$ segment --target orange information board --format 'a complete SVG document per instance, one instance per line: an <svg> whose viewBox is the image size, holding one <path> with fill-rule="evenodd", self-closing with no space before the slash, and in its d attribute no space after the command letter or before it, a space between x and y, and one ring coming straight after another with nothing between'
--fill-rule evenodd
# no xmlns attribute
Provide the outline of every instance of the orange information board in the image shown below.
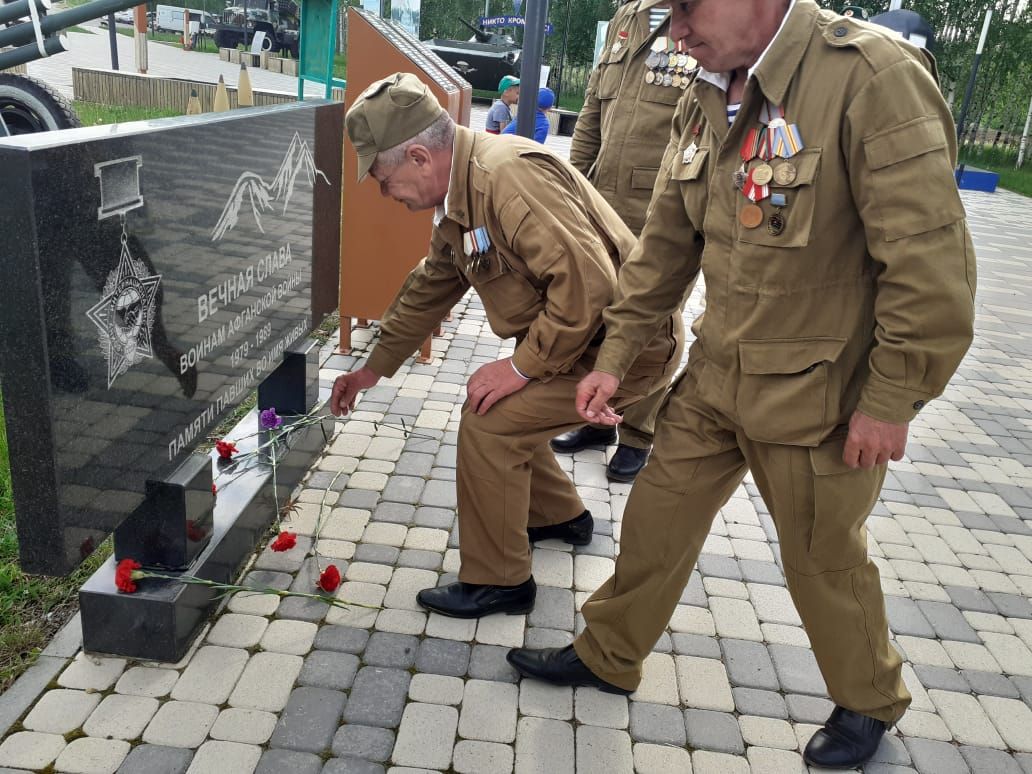
<svg viewBox="0 0 1032 774"><path fill-rule="evenodd" d="M339 351L350 352L352 317L361 325L380 318L389 305L408 274L427 253L432 227L432 210L413 212L391 199L381 196L378 186L369 180L357 183L357 156L351 144L345 139L343 159L343 194L341 227L340 332ZM413 73L424 82L458 124L469 126L472 87L435 54L399 25L356 7L348 9L348 73L345 100L346 109L373 82L398 71ZM430 357L428 340L420 353L424 359Z"/></svg>

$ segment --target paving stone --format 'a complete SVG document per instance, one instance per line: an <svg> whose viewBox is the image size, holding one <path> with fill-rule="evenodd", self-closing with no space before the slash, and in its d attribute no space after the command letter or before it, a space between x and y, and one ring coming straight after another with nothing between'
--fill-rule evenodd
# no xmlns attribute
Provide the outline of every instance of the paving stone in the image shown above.
<svg viewBox="0 0 1032 774"><path fill-rule="evenodd" d="M514 758L514 751L511 746L494 743L466 740L460 740L453 750L453 770L459 774L484 774L488 772L497 772L501 774L506 774L512 771Z"/></svg>
<svg viewBox="0 0 1032 774"><path fill-rule="evenodd" d="M783 697L779 693L748 688L734 687L732 691L736 708L740 714L784 719L789 717L787 706Z"/></svg>
<svg viewBox="0 0 1032 774"><path fill-rule="evenodd" d="M50 765L67 745L62 735L27 731L21 731L8 736L0 746L0 764L16 768L41 769Z"/></svg>
<svg viewBox="0 0 1032 774"><path fill-rule="evenodd" d="M126 741L84 737L72 741L63 749L54 764L56 770L70 774L114 774L130 751L130 744Z"/></svg>
<svg viewBox="0 0 1032 774"><path fill-rule="evenodd" d="M933 689L929 691L929 695L939 713L949 728L955 739L962 744L1000 748L1004 748L1004 742L978 701L971 695Z"/></svg>
<svg viewBox="0 0 1032 774"><path fill-rule="evenodd" d="M999 673L974 670L961 670L961 674L974 693L980 695L986 695L1016 699L1020 697L1020 692L1012 681Z"/></svg>
<svg viewBox="0 0 1032 774"><path fill-rule="evenodd" d="M419 645L419 649L415 661L416 671L460 677L466 674L470 663L471 646L467 643L450 640L433 638L426 638Z"/></svg>
<svg viewBox="0 0 1032 774"><path fill-rule="evenodd" d="M527 619L530 626L572 631L574 627L574 594L567 588L561 588L539 585L533 611L529 614ZM537 551L534 556L543 552Z"/></svg>
<svg viewBox="0 0 1032 774"><path fill-rule="evenodd" d="M194 750L181 748L146 744L141 744L133 748L118 769L118 774L185 774L194 755Z"/></svg>
<svg viewBox="0 0 1032 774"><path fill-rule="evenodd" d="M438 574L434 572L407 568L400 568L395 570L383 601L385 607L398 608L417 611L424 610L416 601L417 593L424 589L436 587L438 582Z"/></svg>
<svg viewBox="0 0 1032 774"><path fill-rule="evenodd" d="M329 748L347 700L345 693L320 688L302 687L293 690L287 703L280 716L275 730L270 741L270 746L318 754Z"/></svg>
<svg viewBox="0 0 1032 774"><path fill-rule="evenodd" d="M24 720L23 725L26 730L50 734L65 734L78 729L95 710L101 699L97 693L66 689L49 690L41 696Z"/></svg>
<svg viewBox="0 0 1032 774"><path fill-rule="evenodd" d="M253 774L307 774L320 774L323 768L323 758L313 754L281 749L270 749L263 753Z"/></svg>
<svg viewBox="0 0 1032 774"><path fill-rule="evenodd" d="M257 645L269 624L268 620L260 616L226 613L219 617L207 636L207 642L215 646L223 646L227 648L250 648Z"/></svg>
<svg viewBox="0 0 1032 774"><path fill-rule="evenodd" d="M395 733L387 729L353 724L347 724L340 727L333 738L332 747L333 755L348 759L381 762L386 761L390 755L395 743Z"/></svg>
<svg viewBox="0 0 1032 774"><path fill-rule="evenodd" d="M560 721L528 717L520 718L517 730L515 750L515 774L574 774L575 746L573 727L568 723Z"/></svg>
<svg viewBox="0 0 1032 774"><path fill-rule="evenodd" d="M412 703L406 706L398 732L397 739L391 758L392 762L405 766L416 766L439 769L449 768L452 760L452 754L459 714L454 707L435 704Z"/></svg>
<svg viewBox="0 0 1032 774"><path fill-rule="evenodd" d="M1008 748L1020 752L1032 752L1032 710L1024 703L1018 700L981 695L978 699L995 728L1003 739Z"/></svg>
<svg viewBox="0 0 1032 774"><path fill-rule="evenodd" d="M510 647L522 647L524 643L524 635L526 627L526 617L522 615L512 615L496 614L480 618L478 622L475 639L480 643Z"/></svg>
<svg viewBox="0 0 1032 774"><path fill-rule="evenodd" d="M396 728L401 719L410 680L409 673L399 669L366 666L360 669L355 679L344 714L344 722L388 728Z"/></svg>
<svg viewBox="0 0 1032 774"><path fill-rule="evenodd" d="M905 738L904 742L911 757L915 768L922 774L969 774L969 769L957 748L949 743L917 738Z"/></svg>
<svg viewBox="0 0 1032 774"><path fill-rule="evenodd" d="M983 632L981 636L984 643L1006 674L1022 676L1032 676L1032 653L1018 638L1011 635Z"/></svg>
<svg viewBox="0 0 1032 774"><path fill-rule="evenodd" d="M822 697L808 696L796 694L785 695L786 706L791 719L800 723L810 723L818 725L823 725L835 707L828 699Z"/></svg>
<svg viewBox="0 0 1032 774"><path fill-rule="evenodd" d="M451 482L431 480L427 482L419 501L421 505L451 509L455 509L457 506L455 487Z"/></svg>
<svg viewBox="0 0 1032 774"><path fill-rule="evenodd" d="M248 652L243 649L214 646L203 646L196 651L172 690L171 696L174 700L216 704L221 704L226 701L244 670L249 658Z"/></svg>
<svg viewBox="0 0 1032 774"><path fill-rule="evenodd" d="M427 482L421 477L406 475L392 475L381 492L384 500L408 504L414 504L420 502L420 497ZM407 520L401 523L408 523Z"/></svg>
<svg viewBox="0 0 1032 774"><path fill-rule="evenodd" d="M744 581L773 585L783 586L785 582L783 574L777 564L773 562L761 561L750 559L740 559L738 563Z"/></svg>
<svg viewBox="0 0 1032 774"><path fill-rule="evenodd" d="M733 558L704 553L700 555L697 564L700 573L705 576L715 576L739 581L743 579L742 573L737 561Z"/></svg>
<svg viewBox="0 0 1032 774"><path fill-rule="evenodd" d="M583 555L579 555L574 558L574 588L579 591L593 592L607 580L612 575L616 565L612 558Z"/></svg>
<svg viewBox="0 0 1032 774"><path fill-rule="evenodd" d="M940 602L920 601L916 603L933 628L938 639L980 643L980 638L961 613L954 605Z"/></svg>
<svg viewBox="0 0 1032 774"><path fill-rule="evenodd" d="M126 660L122 659L88 656L81 651L73 661L58 678L58 685L65 688L98 691L105 691L112 687L125 669Z"/></svg>
<svg viewBox="0 0 1032 774"><path fill-rule="evenodd" d="M576 754L579 770L600 772L608 770L620 772L631 772L633 765L631 738L626 731L584 725L576 730Z"/></svg>
<svg viewBox="0 0 1032 774"><path fill-rule="evenodd" d="M683 703L690 707L723 711L732 711L735 707L724 665L719 660L698 658L687 656L678 656L675 661L679 688Z"/></svg>
<svg viewBox="0 0 1032 774"><path fill-rule="evenodd" d="M935 637L935 631L914 600L905 597L890 595L885 595L886 612L890 628L895 634L910 635L920 637Z"/></svg>
<svg viewBox="0 0 1032 774"><path fill-rule="evenodd" d="M569 720L573 718L574 702L573 687L557 686L540 681L532 680L523 680L519 687L519 710L521 714L530 716L560 720Z"/></svg>
<svg viewBox="0 0 1032 774"><path fill-rule="evenodd" d="M320 627L313 644L315 649L334 651L355 654L363 653L371 633L365 630L346 626L338 626L329 625Z"/></svg>
<svg viewBox="0 0 1032 774"><path fill-rule="evenodd" d="M211 738L222 741L230 741L244 744L263 745L269 740L276 726L277 718L275 714L263 711L232 708L227 708L220 712L214 724L209 732Z"/></svg>
<svg viewBox="0 0 1032 774"><path fill-rule="evenodd" d="M413 524L417 526L449 530L454 524L456 520L456 514L453 510L423 506L416 509L413 519Z"/></svg>
<svg viewBox="0 0 1032 774"><path fill-rule="evenodd" d="M919 711L910 709L897 723L897 727L900 733L907 737L915 737L943 741L952 741L953 736L941 717L933 712Z"/></svg>
<svg viewBox="0 0 1032 774"><path fill-rule="evenodd" d="M970 767L972 772L991 772L995 774L1023 774L1021 766L1012 756L1000 750L968 746L962 746L958 749L964 759Z"/></svg>
<svg viewBox="0 0 1032 774"><path fill-rule="evenodd" d="M694 774L749 774L750 766L746 758L727 754L708 751L694 751L692 755L692 770Z"/></svg>
<svg viewBox="0 0 1032 774"><path fill-rule="evenodd" d="M629 728L632 739L637 742L648 742L678 746L684 746L687 741L684 716L678 708L672 706L632 701L630 705L630 723Z"/></svg>
<svg viewBox="0 0 1032 774"><path fill-rule="evenodd" d="M326 650L314 650L305 659L298 680L300 685L337 690L345 690L351 687L359 665L359 658L349 653L342 653Z"/></svg>
<svg viewBox="0 0 1032 774"><path fill-rule="evenodd" d="M572 632L551 629L533 628L528 628L525 637L525 647L535 649L555 647L565 647L573 642L573 636Z"/></svg>
<svg viewBox="0 0 1032 774"><path fill-rule="evenodd" d="M691 773L691 759L687 750L662 745L650 744L634 744L633 749L633 761L635 774L670 774L674 772L683 772L687 774Z"/></svg>
<svg viewBox="0 0 1032 774"><path fill-rule="evenodd" d="M997 592L987 592L987 595L1002 615L1013 618L1017 618L1028 619L1032 618L1032 602L1024 596L1013 594Z"/></svg>
<svg viewBox="0 0 1032 774"><path fill-rule="evenodd" d="M518 681L519 675L506 660L505 656L510 648L478 644L473 646L468 674L472 679L487 680L514 683Z"/></svg>
<svg viewBox="0 0 1032 774"><path fill-rule="evenodd" d="M769 650L781 685L786 692L809 694L821 696L827 695L827 689L812 651L805 648L786 645L771 644Z"/></svg>
<svg viewBox="0 0 1032 774"><path fill-rule="evenodd" d="M744 745L741 732L734 716L721 712L689 709L685 711L685 720L688 742L692 748L737 754L744 753Z"/></svg>
<svg viewBox="0 0 1032 774"><path fill-rule="evenodd" d="M158 709L158 700L153 698L113 694L106 697L82 725L83 732L92 737L131 740L138 738Z"/></svg>
<svg viewBox="0 0 1032 774"><path fill-rule="evenodd" d="M417 673L411 679L408 696L412 701L431 704L458 705L462 702L464 690L464 683L460 678L434 674Z"/></svg>
<svg viewBox="0 0 1032 774"><path fill-rule="evenodd" d="M748 716L740 716L738 720L742 740L749 745L770 748L795 750L798 743L791 724L783 720L768 717Z"/></svg>
<svg viewBox="0 0 1032 774"><path fill-rule="evenodd" d="M462 641L472 640L476 629L477 621L472 619L459 619L451 618L432 612L428 617L425 633L429 637L439 638Z"/></svg>
<svg viewBox="0 0 1032 774"><path fill-rule="evenodd" d="M170 701L161 705L144 732L142 738L145 743L175 747L197 748L202 744L219 713L218 707L212 705L193 702Z"/></svg>
<svg viewBox="0 0 1032 774"><path fill-rule="evenodd" d="M466 685L458 726L458 734L464 738L491 742L512 743L516 736L518 689L515 685L484 680L469 680Z"/></svg>
<svg viewBox="0 0 1032 774"><path fill-rule="evenodd" d="M752 774L781 774L787 772L805 772L807 768L802 758L797 752L781 749L776 749L760 747L750 747L747 754L747 758Z"/></svg>
<svg viewBox="0 0 1032 774"><path fill-rule="evenodd" d="M721 639L720 644L723 650L725 663L730 681L733 685L774 691L778 690L780 686L774 666L766 647L760 643L733 639Z"/></svg>
<svg viewBox="0 0 1032 774"><path fill-rule="evenodd" d="M440 552L418 549L406 548L401 550L398 560L398 566L424 570L439 571L442 567L443 556Z"/></svg>
<svg viewBox="0 0 1032 774"><path fill-rule="evenodd" d="M415 662L417 649L419 648L419 640L414 636L380 632L374 632L370 638L362 658L365 663L375 666L390 667L405 669L412 667Z"/></svg>
<svg viewBox="0 0 1032 774"><path fill-rule="evenodd" d="M802 623L788 590L782 586L769 585L754 583L749 583L748 588L750 597L760 621L801 627Z"/></svg>
<svg viewBox="0 0 1032 774"><path fill-rule="evenodd" d="M262 755L262 749L258 746L222 741L208 741L199 747L188 770L187 774L224 774L229 771L241 774L251 774L255 770Z"/></svg>
<svg viewBox="0 0 1032 774"><path fill-rule="evenodd" d="M371 627L375 622L378 610L382 603L386 590L383 585L348 581L341 585L336 593L336 597L350 604L346 607L335 606L328 611L325 619L327 623L362 628Z"/></svg>
<svg viewBox="0 0 1032 774"><path fill-rule="evenodd" d="M157 698L168 695L181 675L176 670L137 666L129 669L121 676L115 686L116 692L128 695L147 696Z"/></svg>
<svg viewBox="0 0 1032 774"><path fill-rule="evenodd" d="M920 665L914 665L914 671L924 687L959 692L968 692L969 687L962 675L953 669Z"/></svg>
<svg viewBox="0 0 1032 774"><path fill-rule="evenodd" d="M255 561L254 568L258 570L287 573L295 573L302 565L312 545L312 540L309 536L298 535L294 547L286 551L276 552L267 546Z"/></svg>
<svg viewBox="0 0 1032 774"><path fill-rule="evenodd" d="M299 656L275 653L259 652L251 658L228 700L231 706L275 712L281 711L286 704L295 681L303 665L303 659Z"/></svg>
<svg viewBox="0 0 1032 774"><path fill-rule="evenodd" d="M607 693L594 688L579 687L575 691L575 716L578 722L589 725L621 729L627 728L628 722L628 701L625 696Z"/></svg>
<svg viewBox="0 0 1032 774"><path fill-rule="evenodd" d="M670 655L653 652L644 660L642 668L642 678L637 689L631 696L632 701L648 702L678 706L680 702L677 688L676 665L674 658Z"/></svg>
<svg viewBox="0 0 1032 774"><path fill-rule="evenodd" d="M676 633L686 633L711 637L716 634L716 627L711 612L705 608L688 605L677 605L671 617L669 624L672 631Z"/></svg>
<svg viewBox="0 0 1032 774"><path fill-rule="evenodd" d="M719 642L713 637L691 634L676 633L671 636L674 652L680 655L694 656L702 658L718 659L722 656Z"/></svg>
<svg viewBox="0 0 1032 774"><path fill-rule="evenodd" d="M397 561L401 551L396 547L384 545L368 544L360 544L356 547L354 558L357 561L379 563L389 565L394 565Z"/></svg>

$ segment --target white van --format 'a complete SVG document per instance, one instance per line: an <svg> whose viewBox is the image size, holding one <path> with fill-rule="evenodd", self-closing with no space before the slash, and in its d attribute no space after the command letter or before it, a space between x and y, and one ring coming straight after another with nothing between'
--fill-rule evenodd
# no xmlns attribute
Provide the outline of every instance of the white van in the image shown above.
<svg viewBox="0 0 1032 774"><path fill-rule="evenodd" d="M189 18L191 22L199 22L202 33L209 32L217 19L210 13L195 9L186 9L178 7L165 5L157 5L154 20L154 31L163 31L177 33L184 33L184 13L189 10Z"/></svg>

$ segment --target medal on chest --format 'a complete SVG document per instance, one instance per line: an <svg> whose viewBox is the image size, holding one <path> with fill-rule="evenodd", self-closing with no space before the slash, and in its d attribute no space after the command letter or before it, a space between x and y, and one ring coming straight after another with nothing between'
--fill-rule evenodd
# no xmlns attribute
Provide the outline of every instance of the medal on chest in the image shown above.
<svg viewBox="0 0 1032 774"><path fill-rule="evenodd" d="M773 236L781 236L786 225L785 207L789 204L787 196L780 192L771 192L770 185L789 186L796 180L798 172L796 166L788 160L805 147L798 127L785 119L783 108L767 102L761 108L760 121L765 125L751 128L747 131L740 150L742 165L733 175L733 183L751 203L744 206L739 214L739 221L746 228L756 228L766 221L767 231ZM768 198L776 210L765 220L762 208L756 204Z"/></svg>
<svg viewBox="0 0 1032 774"><path fill-rule="evenodd" d="M697 154L699 149L696 141L701 132L701 126L697 124L693 127L692 132L693 139L690 145L683 151L682 158L682 164L687 165L693 162Z"/></svg>
<svg viewBox="0 0 1032 774"><path fill-rule="evenodd" d="M463 232L463 250L467 260L467 270L476 273L480 273L489 267L490 261L486 254L492 245L486 227L478 227L469 231Z"/></svg>

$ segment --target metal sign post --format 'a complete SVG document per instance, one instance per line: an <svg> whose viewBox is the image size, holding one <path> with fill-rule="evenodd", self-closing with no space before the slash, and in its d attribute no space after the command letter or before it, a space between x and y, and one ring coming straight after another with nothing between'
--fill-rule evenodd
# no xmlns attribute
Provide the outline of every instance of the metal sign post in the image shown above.
<svg viewBox="0 0 1032 774"><path fill-rule="evenodd" d="M548 8L548 0L527 0L526 6L524 42L520 75L521 79L520 88L521 97L518 103L516 134L529 138L534 138L535 121L540 83L541 65L543 54L545 31Z"/></svg>

